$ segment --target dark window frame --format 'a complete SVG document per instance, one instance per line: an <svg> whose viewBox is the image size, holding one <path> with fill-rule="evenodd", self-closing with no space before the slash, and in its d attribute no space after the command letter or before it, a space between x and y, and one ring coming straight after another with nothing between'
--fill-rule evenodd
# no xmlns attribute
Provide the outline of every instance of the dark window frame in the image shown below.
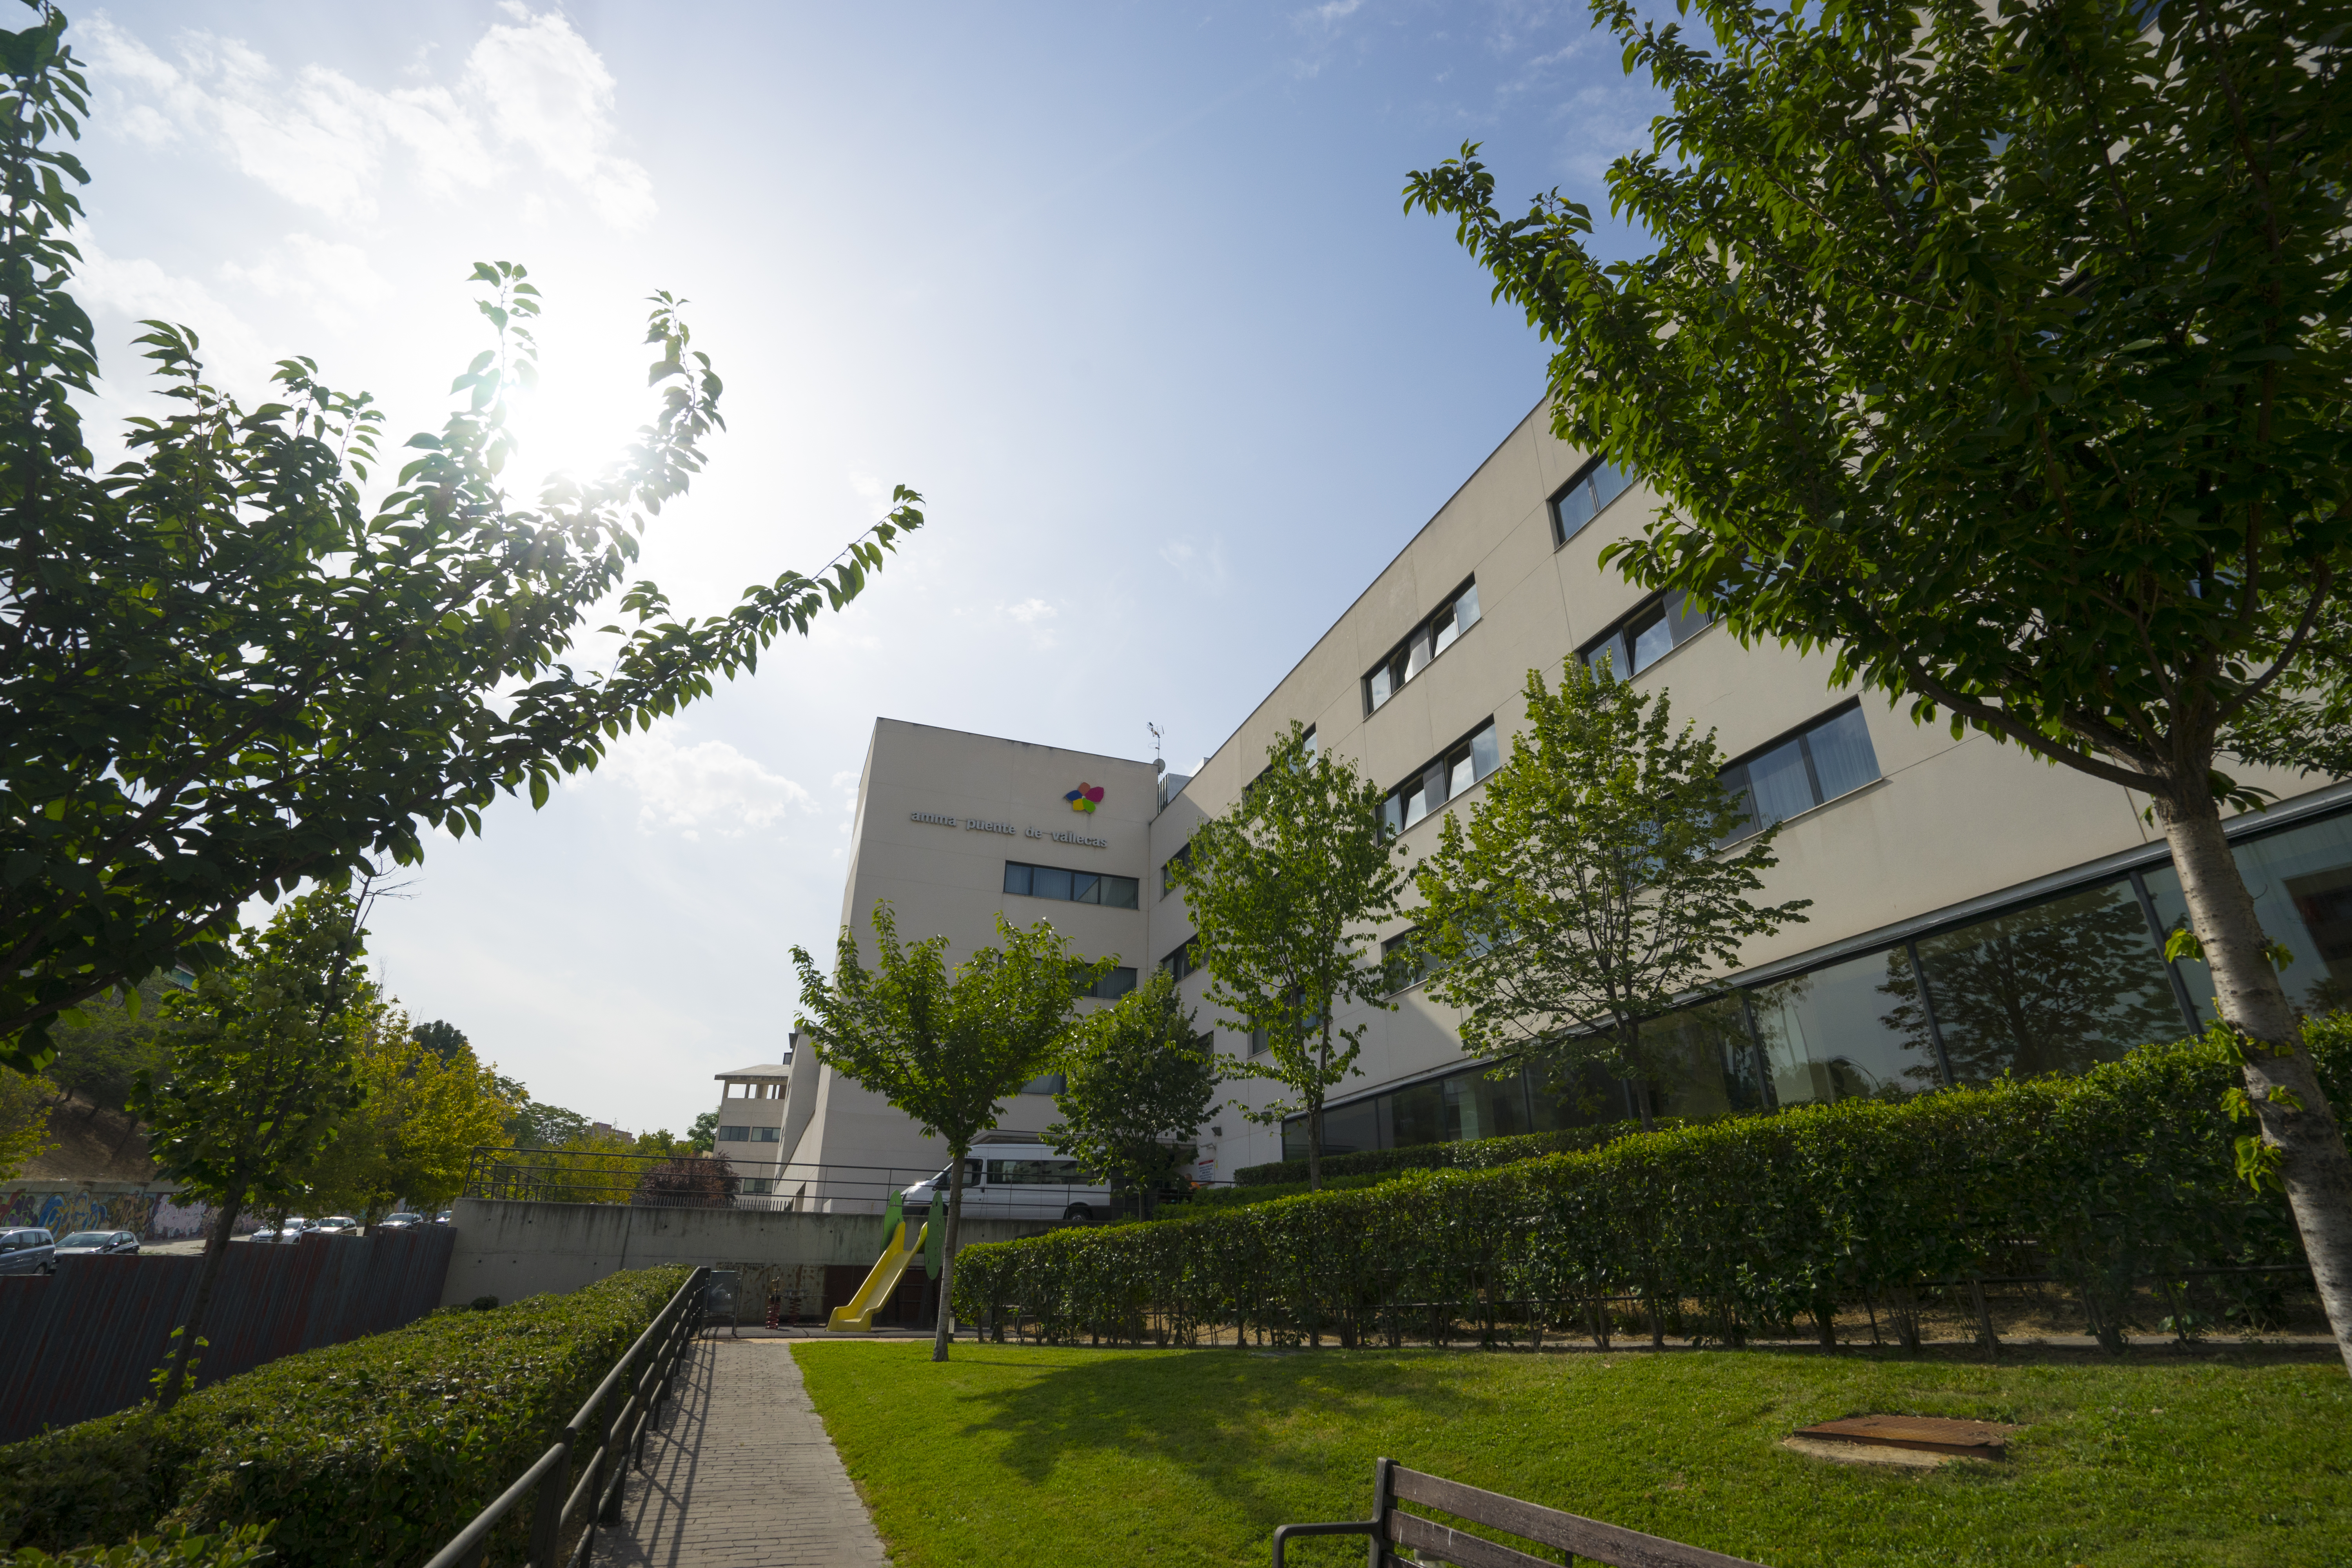
<svg viewBox="0 0 2352 1568"><path fill-rule="evenodd" d="M1391 837L1433 816L1490 776L1501 763L1499 726L1491 714L1385 794L1381 807L1382 819ZM1455 763L1466 760L1473 763L1474 775L1470 784L1458 791L1450 791L1433 804L1425 805L1421 816L1410 823L1404 822L1404 803L1417 787L1426 797L1433 781L1449 781ZM1476 742L1482 734L1493 733L1490 763L1484 773L1475 771Z"/></svg>
<svg viewBox="0 0 2352 1568"><path fill-rule="evenodd" d="M1635 478L1597 456L1585 462L1569 481L1548 498L1547 510L1556 550L1562 548L1633 487ZM1591 509L1571 526L1565 522L1562 504L1580 489L1587 489ZM1604 469L1618 480L1617 488L1603 498L1600 493L1599 478Z"/></svg>
<svg viewBox="0 0 2352 1568"><path fill-rule="evenodd" d="M1603 631L1578 646L1578 660L1591 668L1599 654L1622 650L1623 660L1611 660L1612 679L1628 679L1639 675L1713 626L1716 618L1703 608L1694 608L1681 590L1666 590L1648 595L1610 624ZM1632 656L1637 636L1662 623L1668 628L1668 648L1643 665L1633 668Z"/></svg>
<svg viewBox="0 0 2352 1568"><path fill-rule="evenodd" d="M1004 862L1001 895L1036 898L1049 901L1065 901L1110 909L1140 910L1140 879L1117 874L1009 860ZM1068 896L1034 891L1034 874L1041 870L1070 877L1074 891ZM1076 885L1079 879L1092 879L1098 896L1091 899L1077 896ZM1116 890L1125 892L1128 901L1118 901L1098 895ZM1015 870L1029 874L1016 879ZM1013 884L1017 879L1026 885L1016 888Z"/></svg>
<svg viewBox="0 0 2352 1568"><path fill-rule="evenodd" d="M1885 779L1884 766L1877 763L1874 742L1871 747L1873 764L1879 769L1873 777L1831 796L1825 794L1809 736L1848 714L1861 712L1860 697L1845 700L1803 723L1785 731L1725 763L1717 775L1738 797L1752 799L1746 771L1754 762L1792 742L1798 742L1812 804L1779 820L1784 822L1858 793ZM1748 826L1757 819L1752 813L1731 837L1721 841L1722 847L1739 843L1763 830L1761 826ZM1741 775L1736 786L1730 782L1735 771ZM1865 718L1864 738L1869 739Z"/></svg>
<svg viewBox="0 0 2352 1568"><path fill-rule="evenodd" d="M1437 607L1415 624L1385 657L1360 678L1360 693L1365 716L1370 716L1399 694L1409 681L1430 668L1469 630L1484 621L1484 610L1475 598L1477 584L1475 574L1459 584ZM1426 662L1415 668L1410 663L1413 647L1425 637L1430 649ZM1454 621L1454 633L1443 648L1436 645L1438 625L1450 617ZM1374 680L1384 673L1391 679L1387 695L1374 700ZM1460 605L1466 597L1471 600L1472 617L1466 624L1459 621Z"/></svg>
<svg viewBox="0 0 2352 1568"><path fill-rule="evenodd" d="M1169 971L1172 979L1180 983L1190 975L1202 970L1198 955L1199 939L1197 934L1188 938L1160 961L1160 967Z"/></svg>
<svg viewBox="0 0 2352 1568"><path fill-rule="evenodd" d="M1189 865L1190 839L1160 864L1160 897L1164 900L1173 889L1175 885L1171 868L1181 865Z"/></svg>

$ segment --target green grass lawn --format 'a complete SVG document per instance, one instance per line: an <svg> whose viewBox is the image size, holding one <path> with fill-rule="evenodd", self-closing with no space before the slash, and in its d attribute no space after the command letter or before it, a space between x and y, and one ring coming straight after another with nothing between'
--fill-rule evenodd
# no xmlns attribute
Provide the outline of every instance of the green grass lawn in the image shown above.
<svg viewBox="0 0 2352 1568"><path fill-rule="evenodd" d="M1365 1515L1375 1457L1783 1568L1855 1563L2352 1564L2352 1384L2334 1355L2226 1350L2181 1356L2139 1352L2120 1362L2061 1351L2006 1353L2000 1366L1954 1355L1779 1351L1591 1352L1119 1351L958 1344L948 1365L929 1363L928 1344L830 1344L793 1345L814 1403L900 1568L1265 1564L1276 1523ZM1829 1464L1780 1448L1779 1438L1816 1420L1872 1412L1935 1415L2023 1424L2007 1462L1895 1472ZM1305 1544L1294 1563L1362 1563L1361 1538Z"/></svg>

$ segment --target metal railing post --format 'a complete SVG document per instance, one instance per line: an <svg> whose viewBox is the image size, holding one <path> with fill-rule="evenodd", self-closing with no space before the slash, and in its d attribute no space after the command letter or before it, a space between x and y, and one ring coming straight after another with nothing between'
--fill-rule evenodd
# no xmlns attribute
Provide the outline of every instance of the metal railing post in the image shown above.
<svg viewBox="0 0 2352 1568"><path fill-rule="evenodd" d="M576 1451L578 1433L576 1422L568 1425L557 1443L565 1456L539 1488L530 1547L530 1560L534 1568L558 1568L563 1510L568 1494L572 1457Z"/></svg>

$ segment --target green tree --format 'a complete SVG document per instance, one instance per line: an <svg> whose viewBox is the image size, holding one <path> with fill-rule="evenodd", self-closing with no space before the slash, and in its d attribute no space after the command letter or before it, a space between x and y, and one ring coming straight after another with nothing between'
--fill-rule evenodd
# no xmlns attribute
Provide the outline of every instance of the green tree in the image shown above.
<svg viewBox="0 0 2352 1568"><path fill-rule="evenodd" d="M1653 255L1612 265L1591 254L1587 210L1553 194L1506 221L1475 150L1409 179L1406 202L1457 217L1461 240L1558 351L1549 377L1556 434L1645 477L1667 503L1643 533L1604 552L1642 583L1694 595L1740 637L1834 650L1833 675L2148 797L2243 1060L2247 1173L2289 1196L2329 1317L2352 1363L2352 1168L2221 826L2221 809L2259 801L2215 766L2234 732L2341 679L2311 633L2340 598L2352 556L2352 118L2341 7L2296 0L2149 6L2139 0L1940 0L1773 10L1696 0L1716 51L1638 16L1628 0L1598 0L1594 12L1672 100L1648 151L1619 160L1608 175L1612 206L1657 242Z"/></svg>
<svg viewBox="0 0 2352 1568"><path fill-rule="evenodd" d="M1055 1099L1061 1118L1045 1134L1059 1151L1075 1156L1117 1189L1138 1192L1148 1216L1159 1189L1190 1160L1192 1141L1215 1102L1219 1074L1213 1037L1198 1031L1169 971L1156 967L1142 985L1079 1021L1064 1065L1065 1087Z"/></svg>
<svg viewBox="0 0 2352 1568"><path fill-rule="evenodd" d="M0 1067L0 1182L12 1179L31 1161L50 1146L47 1134L47 1122L58 1090L52 1082Z"/></svg>
<svg viewBox="0 0 2352 1568"><path fill-rule="evenodd" d="M1024 929L997 917L1002 947L982 947L950 973L944 935L902 945L890 904L878 900L871 916L878 960L871 971L862 963L853 931L842 928L830 982L801 946L791 949L800 979L803 1028L824 1063L886 1100L950 1146L951 1169L933 1361L946 1361L951 1332L952 1273L959 1238L965 1157L977 1133L997 1126L1005 1100L1052 1067L1066 1048L1078 991L1091 986L1116 959L1087 965L1076 961L1067 942L1045 921Z"/></svg>
<svg viewBox="0 0 2352 1568"><path fill-rule="evenodd" d="M333 1135L300 1178L310 1201L324 1208L352 1212L372 1226L403 1198L428 1215L446 1206L462 1191L475 1149L498 1142L513 1107L500 1091L497 1074L479 1064L463 1040L446 1058L385 997L362 997L352 1008L352 1078L356 1100L340 1117Z"/></svg>
<svg viewBox="0 0 2352 1568"><path fill-rule="evenodd" d="M165 1410L179 1399L237 1217L256 1202L282 1205L299 1192L317 1156L355 1099L352 1061L355 1040L366 1027L365 986L352 973L364 945L354 903L346 896L320 889L280 907L265 929L242 931L235 944L235 963L205 971L193 990L166 999L173 1020L168 1064L162 1074L143 1073L133 1092L133 1110L150 1128L150 1146L161 1173L215 1210L196 1290L157 1395Z"/></svg>
<svg viewBox="0 0 2352 1568"><path fill-rule="evenodd" d="M714 1150L719 1114L715 1110L698 1114L691 1125L686 1147L695 1152L708 1154Z"/></svg>
<svg viewBox="0 0 2352 1568"><path fill-rule="evenodd" d="M468 1037L453 1025L444 1020L434 1020L413 1026L413 1037L417 1043L445 1062L452 1059L462 1050L467 1050L469 1047Z"/></svg>
<svg viewBox="0 0 2352 1568"><path fill-rule="evenodd" d="M572 1143L588 1134L593 1125L591 1118L572 1110L528 1099L528 1090L513 1079L500 1079L500 1089L513 1109L503 1127L507 1136L519 1148L558 1148Z"/></svg>
<svg viewBox="0 0 2352 1568"><path fill-rule="evenodd" d="M1228 813L1201 824L1173 873L1195 926L1199 963L1210 973L1207 999L1229 1014L1223 1026L1242 1033L1263 1032L1265 1050L1222 1061L1227 1077L1273 1080L1290 1094L1243 1114L1274 1127L1298 1109L1307 1114L1310 1187L1318 1188L1327 1092L1352 1072L1367 1026L1336 1026L1334 1010L1350 1001L1389 1008L1375 927L1396 912L1402 875L1390 858L1381 789L1360 778L1352 764L1313 747L1303 726L1293 721L1288 735L1269 748L1267 766Z"/></svg>
<svg viewBox="0 0 2352 1568"><path fill-rule="evenodd" d="M54 1052L48 1032L60 1012L174 962L198 971L222 959L247 900L345 882L367 864L415 861L428 829L479 833L483 809L506 792L543 804L557 775L596 765L610 740L713 691L713 676L753 670L774 637L856 596L902 532L922 523L917 494L900 486L889 515L814 577L787 570L716 616L678 618L655 584L627 579L649 518L686 491L719 428L721 383L670 295L653 297L653 416L605 474L549 479L533 502L508 494L499 476L515 450L508 394L535 383L536 285L504 261L475 268L494 341L455 382L459 402L439 430L410 438L410 459L372 508L361 489L374 471L381 415L368 396L328 386L310 359L281 361L272 400L248 409L207 382L193 332L157 321L141 341L174 412L130 422L127 461L100 469L81 422L98 372L90 322L70 295L83 170L68 148L86 110L86 87L52 8L36 27L0 37L0 1064L37 1070ZM582 647L591 612L616 604L615 649Z"/></svg>
<svg viewBox="0 0 2352 1568"><path fill-rule="evenodd" d="M1452 814L1412 878L1423 905L1415 946L1436 971L1429 990L1461 1013L1464 1049L1512 1069L1533 1065L1557 1082L1574 1079L1591 1062L1633 1083L1643 1126L1651 1125L1654 1090L1685 1056L1665 1037L1645 1041L1642 1024L1672 1009L1710 976L1738 966L1742 942L1799 920L1810 900L1761 908L1750 901L1776 860L1771 826L1725 850L1748 816L1748 805L1721 784L1722 753L1689 722L1675 730L1666 692L1647 692L1570 658L1556 692L1535 669L1526 679L1528 729L1515 739L1465 825Z"/></svg>
<svg viewBox="0 0 2352 1568"><path fill-rule="evenodd" d="M58 1025L50 1036L57 1052L44 1074L63 1089L88 1101L86 1119L93 1119L100 1110L123 1110L139 1072L160 1066L164 1055L163 999L172 988L159 974L150 976L131 991L116 990L89 999L79 1007L79 1022Z"/></svg>

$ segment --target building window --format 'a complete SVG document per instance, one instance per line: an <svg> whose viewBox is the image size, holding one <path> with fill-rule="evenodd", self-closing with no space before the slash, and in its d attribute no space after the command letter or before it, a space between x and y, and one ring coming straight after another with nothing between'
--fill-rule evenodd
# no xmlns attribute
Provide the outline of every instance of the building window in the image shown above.
<svg viewBox="0 0 2352 1568"><path fill-rule="evenodd" d="M1583 662L1597 672L1604 667L1622 678L1640 673L1673 648L1712 624L1712 615L1686 599L1679 590L1654 596L1579 650Z"/></svg>
<svg viewBox="0 0 2352 1568"><path fill-rule="evenodd" d="M1136 878L1106 875L1007 861L1004 873L1004 893L1134 910L1139 908L1139 881Z"/></svg>
<svg viewBox="0 0 2352 1568"><path fill-rule="evenodd" d="M1374 712L1481 617L1475 579L1462 586L1362 679L1366 714Z"/></svg>
<svg viewBox="0 0 2352 1568"><path fill-rule="evenodd" d="M755 1195L761 1196L773 1194L776 1187L776 1180L772 1178L742 1178L740 1182L740 1192L744 1195Z"/></svg>
<svg viewBox="0 0 2352 1568"><path fill-rule="evenodd" d="M1630 477L1615 467L1597 458L1587 464L1570 483L1551 498L1549 505L1556 546L1563 545L1630 486Z"/></svg>
<svg viewBox="0 0 2352 1568"><path fill-rule="evenodd" d="M1079 998L1114 999L1130 993L1137 988L1138 972L1134 966L1117 966L1106 972L1089 986L1077 989L1076 994Z"/></svg>
<svg viewBox="0 0 2352 1568"><path fill-rule="evenodd" d="M1024 1095L1052 1095L1063 1092L1066 1087L1066 1075L1057 1072L1042 1075L1023 1085L1018 1093Z"/></svg>
<svg viewBox="0 0 2352 1568"><path fill-rule="evenodd" d="M1388 994L1395 994L1421 984L1437 972L1440 966L1420 945L1421 931L1416 928L1382 942L1382 964Z"/></svg>
<svg viewBox="0 0 2352 1568"><path fill-rule="evenodd" d="M1499 763L1499 741L1491 717L1472 733L1391 791L1382 805L1383 820L1391 833L1408 828L1489 775Z"/></svg>
<svg viewBox="0 0 2352 1568"><path fill-rule="evenodd" d="M1189 842L1172 854L1160 867L1161 897L1165 898L1175 887L1178 868L1189 864L1189 852L1190 847Z"/></svg>
<svg viewBox="0 0 2352 1568"><path fill-rule="evenodd" d="M1189 938L1160 961L1161 967L1169 972L1173 980L1180 982L1200 969L1198 938Z"/></svg>
<svg viewBox="0 0 2352 1568"><path fill-rule="evenodd" d="M773 1126L754 1126L748 1130L748 1142L774 1143L781 1142L781 1129Z"/></svg>
<svg viewBox="0 0 2352 1568"><path fill-rule="evenodd" d="M1302 763L1311 765L1318 752L1319 742L1316 728L1310 724L1302 731L1300 756ZM1242 788L1243 800L1248 799L1274 765L1270 763L1267 767L1262 769Z"/></svg>
<svg viewBox="0 0 2352 1568"><path fill-rule="evenodd" d="M1871 783L1882 776L1857 700L1725 769L1719 777L1741 806L1743 818L1723 842L1729 844Z"/></svg>
<svg viewBox="0 0 2352 1568"><path fill-rule="evenodd" d="M738 1125L722 1125L718 1128L716 1134L716 1141L724 1142L749 1142L750 1132L746 1127Z"/></svg>

